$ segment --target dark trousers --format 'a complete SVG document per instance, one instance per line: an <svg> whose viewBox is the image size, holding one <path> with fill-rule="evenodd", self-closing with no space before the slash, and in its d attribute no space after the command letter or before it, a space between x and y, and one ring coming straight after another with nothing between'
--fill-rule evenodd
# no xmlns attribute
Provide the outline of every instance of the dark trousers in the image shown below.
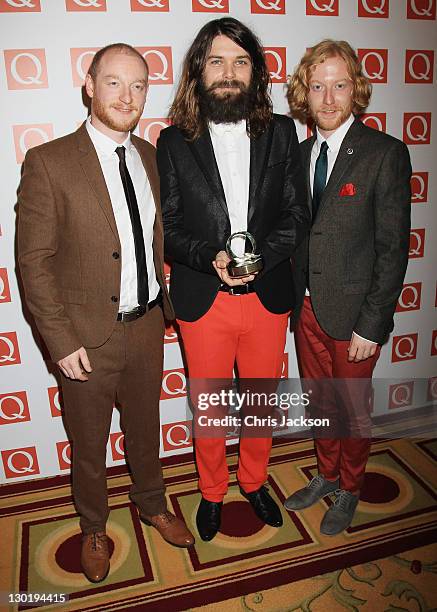
<svg viewBox="0 0 437 612"><path fill-rule="evenodd" d="M349 362L347 350L350 341L336 340L327 335L319 325L312 308L310 297L305 297L299 321L295 333L295 341L300 371L303 379L337 379L337 387L340 392L341 400L336 393L331 397L323 396L322 416L329 416L331 424L330 432L335 432L337 426L346 422L351 437L331 438L318 437L315 441L319 472L326 478L333 479L340 478L340 487L353 493L358 494L363 482L371 444L371 424L369 398L371 390L371 379L380 351L378 346L374 356L359 362ZM355 379L363 379L363 384L355 383Z"/></svg>
<svg viewBox="0 0 437 612"><path fill-rule="evenodd" d="M86 348L92 369L87 382L73 381L64 377L62 382L65 424L72 443L72 486L75 505L80 517L80 525L84 534L104 530L109 513L106 477L106 448L109 435L113 406L116 399L121 406L121 428L125 436L125 450L132 475L131 499L138 507L142 514L155 515L166 511L165 490L159 456L160 434L159 403L162 375L164 322L161 308L157 306L136 321L124 323L118 321L110 338L99 348Z"/></svg>

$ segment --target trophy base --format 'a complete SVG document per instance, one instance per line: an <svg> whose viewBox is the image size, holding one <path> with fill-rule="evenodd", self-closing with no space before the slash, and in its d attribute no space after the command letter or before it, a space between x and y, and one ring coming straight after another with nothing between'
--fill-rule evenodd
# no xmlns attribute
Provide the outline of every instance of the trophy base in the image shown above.
<svg viewBox="0 0 437 612"><path fill-rule="evenodd" d="M230 277L234 278L238 278L247 276L255 273L260 271L263 266L262 261L258 260L258 261L239 264L240 265L228 265L228 273Z"/></svg>

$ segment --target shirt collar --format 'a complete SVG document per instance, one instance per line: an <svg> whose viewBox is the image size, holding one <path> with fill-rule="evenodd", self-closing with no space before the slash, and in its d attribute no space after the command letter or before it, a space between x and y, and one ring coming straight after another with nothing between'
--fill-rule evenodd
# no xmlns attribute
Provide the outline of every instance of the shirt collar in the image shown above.
<svg viewBox="0 0 437 612"><path fill-rule="evenodd" d="M130 153L132 145L131 141L130 132L123 143L118 143L109 137L104 134L91 124L91 116L88 116L86 123L86 128L89 135L96 149L108 156L112 155L117 147L124 146Z"/></svg>
<svg viewBox="0 0 437 612"><path fill-rule="evenodd" d="M209 122L209 128L211 132L214 136L221 136L226 133L230 133L235 135L240 134L246 133L246 120L242 120L236 123L217 123Z"/></svg>
<svg viewBox="0 0 437 612"><path fill-rule="evenodd" d="M335 153L339 150L343 140L347 132L355 119L352 113L347 120L332 134L326 139L321 135L318 128L316 128L317 136L317 146L319 151L322 143L322 142L326 140L328 146L329 152Z"/></svg>

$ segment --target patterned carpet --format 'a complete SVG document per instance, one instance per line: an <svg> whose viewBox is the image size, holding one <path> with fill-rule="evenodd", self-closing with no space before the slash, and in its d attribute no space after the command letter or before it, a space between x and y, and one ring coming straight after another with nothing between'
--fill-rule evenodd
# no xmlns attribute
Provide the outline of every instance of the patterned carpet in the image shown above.
<svg viewBox="0 0 437 612"><path fill-rule="evenodd" d="M398 612L408 610L428 611L436 600L434 584L437 571L436 528L437 440L380 440L373 445L364 488L353 526L345 533L332 538L320 534L318 527L330 501L324 500L299 514L283 510L284 526L278 530L261 523L241 496L235 481L236 455L232 448L228 458L233 479L223 509L222 529L211 544L197 540L195 547L189 550L173 548L162 540L154 530L140 524L135 508L126 501L130 478L119 468L113 469L108 480L111 510L108 532L111 542L111 572L105 581L97 585L89 584L79 570L80 537L67 479L63 477L5 486L0 491L0 526L1 540L0 591L68 593L71 600L56 609L69 610L104 610L173 611L194 609L211 610L313 611L364 610ZM269 490L280 506L290 493L307 482L317 470L310 440L279 441L273 448L269 471ZM199 496L196 486L196 476L191 458L184 455L171 459L165 470L169 507L193 529ZM7 610L32 609L21 607L3 607ZM38 606L39 610L54 609Z"/></svg>

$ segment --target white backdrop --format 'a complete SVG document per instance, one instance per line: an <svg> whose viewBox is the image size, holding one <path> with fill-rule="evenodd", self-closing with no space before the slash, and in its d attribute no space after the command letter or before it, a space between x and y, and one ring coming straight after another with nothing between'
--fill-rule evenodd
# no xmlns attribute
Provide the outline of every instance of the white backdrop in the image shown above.
<svg viewBox="0 0 437 612"><path fill-rule="evenodd" d="M306 48L327 37L347 40L358 50L366 72L374 84L373 98L364 121L403 140L409 145L414 173L410 262L395 321L395 331L381 353L375 376L400 379L400 385L375 398L375 413L404 409L437 398L436 187L436 119L431 120L437 101L435 78L436 0L0 0L0 81L1 99L0 138L1 144L0 271L0 479L3 483L64 473L69 469L69 449L62 423L57 381L41 352L31 326L24 316L16 274L15 252L16 194L22 162L26 149L75 130L86 115L80 87L94 51L112 42L128 42L144 53L150 67L150 91L138 133L154 143L163 125L180 73L182 56L200 27L209 20L231 14L254 29L265 46L272 77L272 93L276 112L287 113L284 84L287 73L292 72ZM185 376L177 339L171 327L167 332L161 410L163 455L191 450L190 428L185 416ZM115 410L107 456L109 466L123 462L123 442ZM288 337L283 376L297 376L293 339ZM420 377L429 380L425 396L414 379ZM307 137L306 126L298 125L300 139Z"/></svg>

